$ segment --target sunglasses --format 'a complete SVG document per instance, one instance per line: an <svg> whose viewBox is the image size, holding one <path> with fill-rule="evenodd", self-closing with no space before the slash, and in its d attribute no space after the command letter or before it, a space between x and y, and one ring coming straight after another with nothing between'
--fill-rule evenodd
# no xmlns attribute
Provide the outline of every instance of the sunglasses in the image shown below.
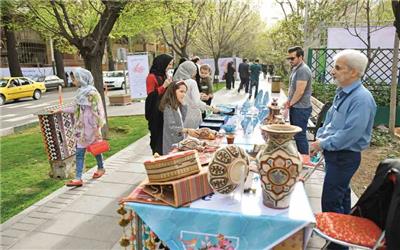
<svg viewBox="0 0 400 250"><path fill-rule="evenodd" d="M285 59L292 61L297 57L288 57Z"/></svg>

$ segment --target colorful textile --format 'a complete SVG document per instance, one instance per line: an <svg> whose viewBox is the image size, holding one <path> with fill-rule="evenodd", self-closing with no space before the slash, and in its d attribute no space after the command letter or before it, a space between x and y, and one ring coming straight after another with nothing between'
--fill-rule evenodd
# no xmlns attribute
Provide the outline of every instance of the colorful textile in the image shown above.
<svg viewBox="0 0 400 250"><path fill-rule="evenodd" d="M258 194L248 194L248 199L244 199L235 205L234 200L226 196L222 196L214 195L206 197L193 203L190 208L185 207L179 208L131 202L124 203L126 206L133 209L140 217L170 249L269 249L278 244L308 225L313 222L312 212L307 200L302 183L296 185L297 189L293 193L293 205L287 210L279 210L266 208L262 205L261 194L261 190L257 190ZM192 206L200 202L210 209L196 208ZM214 202L214 196L217 200Z"/></svg>
<svg viewBox="0 0 400 250"><path fill-rule="evenodd" d="M323 212L316 215L317 224L317 228L322 232L327 235L331 237L339 240L357 245L369 247L373 248L382 232L382 231L375 223L370 220L364 218L336 213L330 212Z"/></svg>

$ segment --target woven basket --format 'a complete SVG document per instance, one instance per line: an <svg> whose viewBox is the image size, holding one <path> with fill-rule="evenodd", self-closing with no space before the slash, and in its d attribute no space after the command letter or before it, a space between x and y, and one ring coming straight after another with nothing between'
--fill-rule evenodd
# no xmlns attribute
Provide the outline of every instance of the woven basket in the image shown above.
<svg viewBox="0 0 400 250"><path fill-rule="evenodd" d="M170 181L182 178L191 175L199 173L201 167L197 151L193 150L188 150L190 151L179 152L160 157L150 160L144 162L145 167L149 181L150 182L163 182Z"/></svg>

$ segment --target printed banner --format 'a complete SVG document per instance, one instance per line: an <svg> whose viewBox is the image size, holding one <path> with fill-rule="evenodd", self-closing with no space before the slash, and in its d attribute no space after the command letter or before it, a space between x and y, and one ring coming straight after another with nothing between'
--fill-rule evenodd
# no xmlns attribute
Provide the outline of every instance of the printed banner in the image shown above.
<svg viewBox="0 0 400 250"><path fill-rule="evenodd" d="M147 96L146 87L146 79L149 72L148 54L142 54L138 55L127 55L127 64L129 81L131 93L131 98L143 98Z"/></svg>

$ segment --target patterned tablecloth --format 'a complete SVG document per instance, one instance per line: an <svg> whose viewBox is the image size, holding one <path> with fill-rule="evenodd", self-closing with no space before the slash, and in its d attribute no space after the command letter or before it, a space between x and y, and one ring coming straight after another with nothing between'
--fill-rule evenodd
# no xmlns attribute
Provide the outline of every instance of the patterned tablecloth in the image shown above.
<svg viewBox="0 0 400 250"><path fill-rule="evenodd" d="M305 247L311 233L311 228L315 221L302 181L297 183L291 197L291 202L288 209L272 209L265 207L262 203L261 189L258 177L255 177L253 184L257 192L242 195L238 192L226 196L218 194L213 195L194 202L188 207L175 208L171 207L132 202L126 202L126 207L133 209L137 214L151 229L171 249L270 249L296 234L296 236L301 235L303 245L299 249ZM215 246L220 248L211 248Z"/></svg>

